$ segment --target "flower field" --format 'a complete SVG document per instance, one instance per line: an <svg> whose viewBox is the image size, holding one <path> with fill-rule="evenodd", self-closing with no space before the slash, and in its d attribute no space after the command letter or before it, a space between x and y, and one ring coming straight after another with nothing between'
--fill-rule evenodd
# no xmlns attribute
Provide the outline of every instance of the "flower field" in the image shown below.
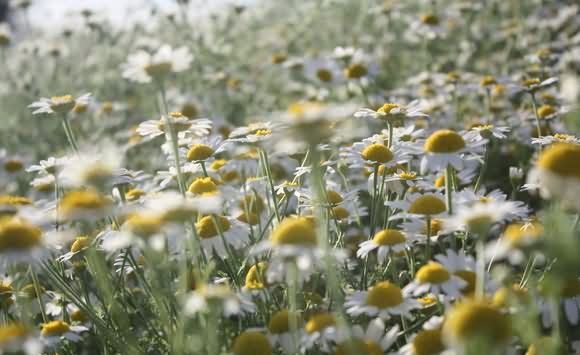
<svg viewBox="0 0 580 355"><path fill-rule="evenodd" d="M0 354L36 354L381 355L580 354L580 5L575 1L344 0L228 1L217 7L200 0L167 0L165 6L146 8L147 16L114 23L104 14L80 6L63 15L61 28L47 28L29 18L30 0L11 1L11 22L0 25Z"/></svg>

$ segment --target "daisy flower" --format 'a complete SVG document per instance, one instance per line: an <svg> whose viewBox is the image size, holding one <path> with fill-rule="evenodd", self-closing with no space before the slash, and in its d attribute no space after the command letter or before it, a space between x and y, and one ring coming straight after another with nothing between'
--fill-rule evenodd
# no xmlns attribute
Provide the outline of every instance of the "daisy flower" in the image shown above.
<svg viewBox="0 0 580 355"><path fill-rule="evenodd" d="M12 322L7 322L0 325L0 353L6 354L17 353L22 353L28 355L32 355L41 354L43 351L43 345L28 327L21 323L16 321L10 321Z"/></svg>
<svg viewBox="0 0 580 355"><path fill-rule="evenodd" d="M392 208L402 210L402 212L397 213L389 218L395 220L397 219L423 217L430 218L437 218L446 214L447 208L445 202L445 198L442 194L437 192L427 194L413 193L415 192L406 194L404 200L386 201L384 205Z"/></svg>
<svg viewBox="0 0 580 355"><path fill-rule="evenodd" d="M360 325L354 325L351 330L353 340L360 342L365 345L361 349L363 353L374 354L383 354L396 342L400 330L398 325L393 326L392 328L385 333L386 329L386 325L382 319L377 318L370 321L365 331ZM344 342L343 342L342 347L347 349L344 350L345 355L349 353ZM341 347L341 344L338 344L337 348Z"/></svg>
<svg viewBox="0 0 580 355"><path fill-rule="evenodd" d="M78 342L82 340L82 336L80 334L83 332L88 331L88 327L76 325L71 325L65 321L59 320L55 320L46 323L42 325L41 334L41 340L45 345L50 346L54 346L64 340L67 340L73 342Z"/></svg>
<svg viewBox="0 0 580 355"><path fill-rule="evenodd" d="M59 218L70 221L75 220L95 221L105 217L114 213L114 208L112 199L99 193L94 190L89 189L87 190L76 190L65 193L59 203Z"/></svg>
<svg viewBox="0 0 580 355"><path fill-rule="evenodd" d="M573 135L562 133L554 133L556 134L542 136L538 138L532 138L532 144L539 144L543 146L547 146L556 143L570 143L580 145L580 139Z"/></svg>
<svg viewBox="0 0 580 355"><path fill-rule="evenodd" d="M507 226L500 237L497 241L490 242L486 248L486 254L489 259L503 259L508 258L511 263L518 264L522 262L525 256L524 251L525 251L539 241L539 238L543 235L544 231L543 225L536 221L521 222L515 222L508 225Z"/></svg>
<svg viewBox="0 0 580 355"><path fill-rule="evenodd" d="M258 143L269 140L273 137L273 133L280 129L283 127L279 124L268 121L264 122L252 123L247 126L239 127L235 129L229 134L228 141L246 143Z"/></svg>
<svg viewBox="0 0 580 355"><path fill-rule="evenodd" d="M368 108L362 108L354 113L354 117L359 118L369 118L378 119L389 122L402 120L409 118L428 117L428 114L422 112L422 106L418 100L415 100L406 105L395 103L385 103L378 109L376 111Z"/></svg>
<svg viewBox="0 0 580 355"><path fill-rule="evenodd" d="M291 314L287 309L283 309L273 314L268 323L268 338L273 346L282 348L284 352L289 353L296 349L295 336L291 331ZM296 336L299 341L304 335L304 331L302 321L298 314L295 315L298 334Z"/></svg>
<svg viewBox="0 0 580 355"><path fill-rule="evenodd" d="M344 77L341 71L339 64L332 60L321 58L307 58L304 62L304 76L312 82L328 85L337 84L344 80Z"/></svg>
<svg viewBox="0 0 580 355"><path fill-rule="evenodd" d="M42 230L36 226L18 217L7 217L0 220L0 273L3 274L12 266L19 264L34 264L42 262L49 255L47 247L48 240L46 239Z"/></svg>
<svg viewBox="0 0 580 355"><path fill-rule="evenodd" d="M404 151L398 149L397 145L393 145L389 148L385 143L384 137L380 135L375 135L362 141L354 143L351 147L343 148L340 154L341 158L350 166L355 168L369 166L379 166L392 167L407 160L407 157Z"/></svg>
<svg viewBox="0 0 580 355"><path fill-rule="evenodd" d="M183 137L186 133L201 137L209 134L212 128L212 123L208 118L191 119L179 112L171 112L167 117L163 116L158 120L150 120L142 122L138 127L136 132L146 139L152 139L164 134L169 134L168 125L168 121L179 134Z"/></svg>
<svg viewBox="0 0 580 355"><path fill-rule="evenodd" d="M523 201L515 201L509 200L507 195L500 190L496 189L486 193L482 191L478 193L471 188L465 188L460 191L454 192L453 197L453 201L459 206L464 206L468 207L476 203L487 203L491 202L500 203L506 203L510 205L511 209L504 216L501 220L522 219L527 217L530 212L530 210Z"/></svg>
<svg viewBox="0 0 580 355"><path fill-rule="evenodd" d="M441 317L433 317L423 324L423 329L420 330L415 334L411 336L407 344L400 348L398 354L403 355L425 355L446 354L447 347L444 342L442 328L441 330L442 322Z"/></svg>
<svg viewBox="0 0 580 355"><path fill-rule="evenodd" d="M203 217L196 223L197 235L200 237L202 245L207 255L211 255L215 252L222 259L228 257L230 246L235 250L240 250L249 244L248 229L243 223L233 218L221 215L208 215Z"/></svg>
<svg viewBox="0 0 580 355"><path fill-rule="evenodd" d="M252 330L247 330L238 335L234 341L230 352L234 355L249 355L253 354L266 355L270 355L273 353L272 349L272 345L269 340L267 336L258 331Z"/></svg>
<svg viewBox="0 0 580 355"><path fill-rule="evenodd" d="M191 140L186 156L187 161L193 163L193 164L197 163L201 164L202 163L211 161L214 157L216 155L226 150L229 144L229 141L223 141L221 137L217 136L207 136L202 138Z"/></svg>
<svg viewBox="0 0 580 355"><path fill-rule="evenodd" d="M402 316L412 319L411 312L414 309L420 308L420 304L415 300L406 297L398 286L388 281L381 281L374 285L367 291L359 291L347 296L344 304L348 314L355 316L363 314L372 317L377 317L386 320L394 316Z"/></svg>
<svg viewBox="0 0 580 355"><path fill-rule="evenodd" d="M163 45L153 54L147 52L142 50L128 56L127 62L122 65L122 76L127 79L140 83L148 83L154 80L161 80L172 73L182 72L188 70L194 57L186 47L182 47L174 49L167 45Z"/></svg>
<svg viewBox="0 0 580 355"><path fill-rule="evenodd" d="M199 313L205 313L210 311L210 305L215 306L219 306L222 310L224 316L228 317L233 315L237 315L241 313L250 313L255 312L256 306L250 301L242 297L236 293L226 284L204 284L197 287L187 298L184 305L184 310L187 315L193 316Z"/></svg>
<svg viewBox="0 0 580 355"><path fill-rule="evenodd" d="M323 312L312 315L304 326L305 333L302 339L303 348L302 351L306 351L316 346L318 346L322 351L327 352L331 343L334 343L339 338L339 334L335 316L330 313Z"/></svg>
<svg viewBox="0 0 580 355"><path fill-rule="evenodd" d="M411 245L412 240L408 239L405 233L394 229L384 229L375 234L372 240L365 241L360 244L356 255L360 258L366 258L370 252L377 250L377 258L379 263L383 264L387 256L392 256L392 254L396 254L401 252Z"/></svg>
<svg viewBox="0 0 580 355"><path fill-rule="evenodd" d="M492 138L503 139L507 138L506 132L507 133L511 131L510 127L502 126L496 126L489 124L481 124L471 127L470 130L465 135L471 140L477 141L479 139L488 140Z"/></svg>
<svg viewBox="0 0 580 355"><path fill-rule="evenodd" d="M467 283L461 278L453 274L441 264L430 260L426 265L422 266L417 272L413 281L403 288L403 293L406 295L412 294L413 296L417 296L428 293L431 293L437 296L442 295L453 298L461 296L461 290L467 286Z"/></svg>
<svg viewBox="0 0 580 355"><path fill-rule="evenodd" d="M539 189L541 196L548 199L553 198L561 200L566 204L580 210L580 199L576 198L580 195L580 164L576 163L580 160L580 145L568 143L559 143L551 146L541 153L534 167L530 172L528 176L528 183L530 187Z"/></svg>
<svg viewBox="0 0 580 355"><path fill-rule="evenodd" d="M484 203L478 202L471 205L464 205L453 215L444 220L444 228L446 232L451 232L460 230L472 232L484 237L493 224L503 221L508 214L513 210L514 203L510 201L492 201Z"/></svg>
<svg viewBox="0 0 580 355"><path fill-rule="evenodd" d="M75 98L75 97L71 95L55 96L48 98L42 98L38 101L32 103L28 107L34 110L32 113L35 115L40 114L52 114L57 113L64 114L68 113L73 110L76 105L88 105L90 98L91 94L88 93Z"/></svg>
<svg viewBox="0 0 580 355"><path fill-rule="evenodd" d="M474 154L478 152L478 148L486 141L474 142L466 136L451 130L445 129L434 131L425 141L423 147L424 155L421 161L421 171L439 171L451 166L460 171L463 166L464 154Z"/></svg>

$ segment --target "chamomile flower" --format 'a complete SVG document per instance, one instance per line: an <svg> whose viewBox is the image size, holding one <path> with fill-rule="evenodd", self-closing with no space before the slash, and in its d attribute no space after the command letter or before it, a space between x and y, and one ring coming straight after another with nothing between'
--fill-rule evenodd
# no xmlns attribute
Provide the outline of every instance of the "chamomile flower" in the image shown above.
<svg viewBox="0 0 580 355"><path fill-rule="evenodd" d="M437 262L429 261L427 264L422 266L417 272L413 281L403 288L404 295L410 295L417 296L428 293L431 293L435 295L445 295L446 297L455 298L461 296L461 290L467 286L467 282L458 276L455 275L441 264Z"/></svg>
<svg viewBox="0 0 580 355"><path fill-rule="evenodd" d="M543 146L547 146L556 143L570 143L580 145L580 139L573 135L562 133L556 133L552 135L545 135L538 138L532 138L532 144L538 144Z"/></svg>
<svg viewBox="0 0 580 355"><path fill-rule="evenodd" d="M319 347L322 351L328 351L330 344L334 343L340 336L335 316L330 313L323 312L312 315L306 323L304 328L305 334L302 339L302 342L304 351L315 347L315 346Z"/></svg>
<svg viewBox="0 0 580 355"><path fill-rule="evenodd" d="M448 129L444 129L433 132L425 141L423 147L424 155L421 161L421 171L439 171L451 166L460 171L463 166L464 154L474 154L478 152L477 148L481 146L484 141L474 142L464 135Z"/></svg>
<svg viewBox="0 0 580 355"><path fill-rule="evenodd" d="M34 102L31 105L27 106L35 111L31 112L35 115L42 114L66 114L73 110L76 105L82 104L87 105L92 94L88 93L77 97L71 95L53 96L49 98L42 98L38 101Z"/></svg>
<svg viewBox="0 0 580 355"><path fill-rule="evenodd" d="M274 137L273 133L277 132L283 126L270 121L263 122L252 123L247 126L239 127L233 130L230 134L228 140L232 142L251 143L260 143L266 141L268 141Z"/></svg>
<svg viewBox="0 0 580 355"><path fill-rule="evenodd" d="M496 126L489 124L481 124L471 127L470 129L466 134L466 136L476 141L481 139L488 140L492 138L499 139L503 139L507 138L506 133L510 132L511 129L509 127L501 126L496 127Z"/></svg>
<svg viewBox="0 0 580 355"><path fill-rule="evenodd" d="M68 221L80 220L95 221L100 219L115 212L112 199L99 193L95 190L89 190L74 190L67 193L63 196L59 203L59 218Z"/></svg>
<svg viewBox="0 0 580 355"><path fill-rule="evenodd" d="M11 322L6 322L0 326L0 353L4 354L21 353L28 355L33 355L42 353L43 349L43 345L38 340L32 330L22 323L17 321L13 321Z"/></svg>
<svg viewBox="0 0 580 355"><path fill-rule="evenodd" d="M249 240L247 227L241 222L233 218L220 215L208 215L201 218L196 224L197 234L201 240L201 244L208 256L214 253L221 258L227 258L229 255L229 247L235 250L239 250L248 245Z"/></svg>
<svg viewBox="0 0 580 355"><path fill-rule="evenodd" d="M291 328L292 323L291 319L292 315L287 309L283 309L273 314L269 321L267 326L268 330L268 338L273 346L282 348L283 351L290 353L295 349L295 339L300 340L304 335L304 330L301 317L297 314L294 315L298 333L295 338Z"/></svg>
<svg viewBox="0 0 580 355"><path fill-rule="evenodd" d="M210 162L216 155L226 150L228 146L229 142L228 141L224 141L218 136L208 136L197 139L195 139L190 142L186 156L187 161L193 164L198 163L206 162Z"/></svg>
<svg viewBox="0 0 580 355"><path fill-rule="evenodd" d="M128 56L127 62L122 65L123 75L124 78L140 83L148 83L154 80L161 80L172 73L183 72L189 68L194 58L187 47L182 47L174 49L167 45L163 45L155 53L151 53L141 50Z"/></svg>
<svg viewBox="0 0 580 355"><path fill-rule="evenodd" d="M464 206L458 210L455 214L444 220L444 229L448 232L460 230L466 231L477 234L483 237L489 230L493 224L503 221L505 216L509 215L513 208L511 201L497 202L499 201L493 201L489 202L477 202L469 206Z"/></svg>
<svg viewBox="0 0 580 355"><path fill-rule="evenodd" d="M230 286L226 284L204 284L197 287L187 298L184 305L184 311L189 316L193 316L199 313L205 313L210 311L210 306L219 308L226 317L243 313L255 312L256 306L250 301L233 291Z"/></svg>
<svg viewBox="0 0 580 355"><path fill-rule="evenodd" d="M412 240L407 237L406 234L398 230L392 229L385 229L376 233L372 239L361 243L356 254L358 258L366 258L370 252L377 250L377 259L379 263L383 264L387 257L401 252L411 245Z"/></svg>
<svg viewBox="0 0 580 355"><path fill-rule="evenodd" d="M352 336L338 343L335 351L337 355L356 354L383 354L395 344L400 329L397 324L387 331L384 321L379 318L377 318L370 321L366 329L359 325L354 325L351 329Z"/></svg>
<svg viewBox="0 0 580 355"><path fill-rule="evenodd" d="M234 355L270 355L273 353L271 344L267 336L257 331L252 331L248 330L240 334L234 341L231 351Z"/></svg>
<svg viewBox="0 0 580 355"><path fill-rule="evenodd" d="M415 192L406 194L404 200L388 201L385 202L385 206L400 210L402 211L391 216L392 220L410 217L422 217L437 218L442 216L446 213L447 209L445 202L445 197L440 193L435 193L421 194Z"/></svg>
<svg viewBox="0 0 580 355"><path fill-rule="evenodd" d="M4 273L11 266L22 264L34 264L42 262L45 258L49 256L47 245L48 241L45 237L42 229L18 217L9 217L0 219L0 273Z"/></svg>
<svg viewBox="0 0 580 355"><path fill-rule="evenodd" d="M341 71L340 65L335 61L323 58L307 58L304 62L304 76L312 82L324 85L330 85L339 83L345 79Z"/></svg>
<svg viewBox="0 0 580 355"><path fill-rule="evenodd" d="M378 109L376 111L368 108L362 108L354 113L354 117L359 118L370 118L377 119L389 122L399 121L403 121L406 119L414 119L420 117L429 117L426 113L422 112L423 108L421 104L418 100L415 100L406 105L395 103L385 103Z"/></svg>
<svg viewBox="0 0 580 355"><path fill-rule="evenodd" d="M146 139L151 139L165 134L169 134L169 129L168 124L172 125L174 130L182 135L189 134L200 137L208 135L212 128L212 122L208 119L204 118L196 119L191 119L179 112L171 112L167 117L163 116L158 120L150 120L142 122L137 128L137 132Z"/></svg>
<svg viewBox="0 0 580 355"><path fill-rule="evenodd" d="M345 303L347 309L347 313L356 316L363 314L373 317L377 317L383 319L389 319L394 316L403 316L407 318L412 318L411 311L414 309L420 308L420 304L416 300L406 297L398 286L388 281L383 281L377 283L367 291L359 291L347 296Z"/></svg>
<svg viewBox="0 0 580 355"><path fill-rule="evenodd" d="M73 342L78 342L82 340L82 336L80 334L88 330L89 329L83 326L73 325L61 320L53 320L55 321L50 321L42 325L41 334L41 340L45 345L50 346L54 346L64 340L67 340Z"/></svg>
<svg viewBox="0 0 580 355"><path fill-rule="evenodd" d="M404 151L402 151L395 145L388 147L383 136L376 135L372 137L359 142L354 143L351 147L344 148L341 152L341 157L350 167L359 168L367 166L379 166L392 167L405 161L408 159Z"/></svg>
<svg viewBox="0 0 580 355"><path fill-rule="evenodd" d="M576 163L580 160L580 145L568 143L559 143L551 146L541 153L534 167L530 172L528 176L528 183L534 187L539 189L541 196L548 199L553 198L561 200L566 204L580 210L580 200L575 197L580 195L580 165Z"/></svg>

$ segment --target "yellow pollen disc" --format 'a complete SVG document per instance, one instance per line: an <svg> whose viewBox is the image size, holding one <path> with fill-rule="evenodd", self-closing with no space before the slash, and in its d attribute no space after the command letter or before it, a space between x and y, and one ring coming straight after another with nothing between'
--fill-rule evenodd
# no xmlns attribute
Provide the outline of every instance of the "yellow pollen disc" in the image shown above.
<svg viewBox="0 0 580 355"><path fill-rule="evenodd" d="M454 272L454 274L464 280L467 284L461 291L464 295L468 295L471 294L475 291L476 279L476 273L472 271L464 270L460 271Z"/></svg>
<svg viewBox="0 0 580 355"><path fill-rule="evenodd" d="M72 191L64 195L61 201L60 206L63 215L66 216L79 210L98 210L106 207L110 204L110 200L93 190L79 190L77 191Z"/></svg>
<svg viewBox="0 0 580 355"><path fill-rule="evenodd" d="M321 331L336 324L336 319L332 314L326 313L320 313L311 317L305 326L305 329L308 334L310 334Z"/></svg>
<svg viewBox="0 0 580 355"><path fill-rule="evenodd" d="M285 62L288 57L287 54L283 53L274 53L271 58L272 65L273 64L280 64L284 62Z"/></svg>
<svg viewBox="0 0 580 355"><path fill-rule="evenodd" d="M265 210L265 205L263 199L253 194L251 195L247 195L243 197L239 204L240 209L245 212L246 210L251 213L259 215L261 213Z"/></svg>
<svg viewBox="0 0 580 355"><path fill-rule="evenodd" d="M221 174L221 177L224 182L230 182L234 181L239 178L239 175L237 171L235 170L231 170L233 171L224 172L226 173Z"/></svg>
<svg viewBox="0 0 580 355"><path fill-rule="evenodd" d="M216 170L216 171L220 169L227 164L227 160L223 159L215 159L211 164L209 169Z"/></svg>
<svg viewBox="0 0 580 355"><path fill-rule="evenodd" d="M443 226L443 222L442 224L441 220L435 219L431 219L430 226L430 232L431 236L434 236L438 234L441 230ZM425 235L427 233L427 229L425 225L422 230L422 231Z"/></svg>
<svg viewBox="0 0 580 355"><path fill-rule="evenodd" d="M332 205L337 205L344 201L343 200L342 196L337 192L333 190L328 190L326 191L328 202Z"/></svg>
<svg viewBox="0 0 580 355"><path fill-rule="evenodd" d="M198 234L201 238L208 239L218 236L221 230L222 233L227 231L231 228L231 224L227 218L223 216L204 216L196 225Z"/></svg>
<svg viewBox="0 0 580 355"><path fill-rule="evenodd" d="M126 227L133 233L139 236L146 237L156 234L161 230L162 224L162 220L160 216L151 214L143 213L134 214L129 217L125 223Z"/></svg>
<svg viewBox="0 0 580 355"><path fill-rule="evenodd" d="M270 129L258 129L254 134L254 135L262 137L269 136L273 133L272 132Z"/></svg>
<svg viewBox="0 0 580 355"><path fill-rule="evenodd" d="M518 284L514 284L510 287L503 287L497 290L493 295L492 304L497 307L505 307L515 302L524 303L529 303L530 299L527 289L521 288Z"/></svg>
<svg viewBox="0 0 580 355"><path fill-rule="evenodd" d="M267 262L260 262L253 265L248 271L245 278L245 287L249 289L261 289L265 288L267 284L265 280L266 280L265 275L267 268Z"/></svg>
<svg viewBox="0 0 580 355"><path fill-rule="evenodd" d="M0 347L7 345L16 340L25 337L28 333L26 327L21 323L8 323L0 326Z"/></svg>
<svg viewBox="0 0 580 355"><path fill-rule="evenodd" d="M396 108L400 108L401 106L395 103L384 103L377 111L377 112L386 114L390 114L391 111Z"/></svg>
<svg viewBox="0 0 580 355"><path fill-rule="evenodd" d="M447 282L451 276L448 270L441 264L433 261L429 261L428 263L420 268L416 274L415 279L420 283L441 284Z"/></svg>
<svg viewBox="0 0 580 355"><path fill-rule="evenodd" d="M432 330L422 330L418 332L412 342L412 346L413 354L420 355L427 355L438 354L446 349L442 339L442 331L439 329L434 329Z"/></svg>
<svg viewBox="0 0 580 355"><path fill-rule="evenodd" d="M172 223L170 222L182 223L186 221L190 221L194 217L196 210L190 206L186 206L182 205L183 206L175 206L174 208L168 209L163 212L160 217L163 222Z"/></svg>
<svg viewBox="0 0 580 355"><path fill-rule="evenodd" d="M404 299L400 288L397 286L387 281L379 282L368 291L367 300L366 299L367 304L374 306L380 309L395 307L403 303Z"/></svg>
<svg viewBox="0 0 580 355"><path fill-rule="evenodd" d="M542 93L540 96L541 100L544 102L550 103L554 103L557 101L555 96L549 93Z"/></svg>
<svg viewBox="0 0 580 355"><path fill-rule="evenodd" d="M554 136L555 140L559 140L564 141L574 137L574 136L567 134L559 133L554 134Z"/></svg>
<svg viewBox="0 0 580 355"><path fill-rule="evenodd" d="M425 296L418 299L418 300L423 306L424 307L428 307L430 306L438 303L436 296L432 295L427 295Z"/></svg>
<svg viewBox="0 0 580 355"><path fill-rule="evenodd" d="M495 85L497 84L497 82L496 80L493 76L489 75L485 75L480 81L480 85L484 87Z"/></svg>
<svg viewBox="0 0 580 355"><path fill-rule="evenodd" d="M284 309L274 314L270 320L268 324L268 329L270 333L275 334L279 334L288 333L290 330L290 318L291 314L288 310ZM302 322L299 318L298 314L295 314L298 323Z"/></svg>
<svg viewBox="0 0 580 355"><path fill-rule="evenodd" d="M410 206L408 211L413 214L428 215L436 215L446 211L446 206L444 201L438 197L434 195L423 195L414 200Z"/></svg>
<svg viewBox="0 0 580 355"><path fill-rule="evenodd" d="M65 95L61 96L55 96L51 97L51 100L50 107L54 112L61 113L65 113L70 111L74 108L75 104L75 100L73 96L71 95Z"/></svg>
<svg viewBox="0 0 580 355"><path fill-rule="evenodd" d="M420 19L423 24L431 26L436 26L438 25L440 21L438 17L436 15L432 14L424 14L426 15L422 15Z"/></svg>
<svg viewBox="0 0 580 355"><path fill-rule="evenodd" d="M199 177L192 182L189 187L188 191L194 194L199 195L207 193L213 193L218 191L216 184L211 177Z"/></svg>
<svg viewBox="0 0 580 355"><path fill-rule="evenodd" d="M145 72L150 76L154 78L161 78L167 75L171 72L172 68L172 63L168 62L162 62L164 63L159 63L149 64L145 65L144 68Z"/></svg>
<svg viewBox="0 0 580 355"><path fill-rule="evenodd" d="M455 131L444 129L435 132L427 139L424 145L424 151L432 153L454 153L461 150L461 149L465 148L465 142L462 136L455 132Z"/></svg>
<svg viewBox="0 0 580 355"><path fill-rule="evenodd" d="M445 176L443 175L439 175L435 180L434 185L435 187L440 188L444 187L445 185Z"/></svg>
<svg viewBox="0 0 580 355"><path fill-rule="evenodd" d="M458 81L460 78L460 74L454 71L450 71L452 72L448 72L447 75L448 80L453 81Z"/></svg>
<svg viewBox="0 0 580 355"><path fill-rule="evenodd" d="M415 172L403 172L399 174L399 178L400 178L403 180L415 180L417 177L417 173Z"/></svg>
<svg viewBox="0 0 580 355"><path fill-rule="evenodd" d="M313 221L304 217L290 217L285 219L276 227L272 233L271 238L272 243L278 245L297 245L312 246L316 244L316 233Z"/></svg>
<svg viewBox="0 0 580 355"><path fill-rule="evenodd" d="M391 246L399 244L405 243L406 239L405 235L401 232L397 230L391 229L384 229L375 234L373 238L373 242L378 245Z"/></svg>
<svg viewBox="0 0 580 355"><path fill-rule="evenodd" d="M72 321L74 322L83 323L88 321L89 319L89 318L85 313L78 309L72 312L70 316Z"/></svg>
<svg viewBox="0 0 580 355"><path fill-rule="evenodd" d="M333 77L333 75L331 71L327 69L325 69L321 68L323 69L318 69L316 73L316 77L321 81L324 82L328 82L332 81Z"/></svg>
<svg viewBox="0 0 580 355"><path fill-rule="evenodd" d="M259 332L253 331L245 331L238 336L235 340L232 348L232 352L236 355L272 355L272 347L267 337Z"/></svg>
<svg viewBox="0 0 580 355"><path fill-rule="evenodd" d="M71 330L69 324L61 320L56 320L43 324L41 334L44 336L49 336L47 337L56 336L61 336Z"/></svg>
<svg viewBox="0 0 580 355"><path fill-rule="evenodd" d="M539 84L542 82L538 79L536 78L532 79L527 79L522 82L523 85L529 87L531 87Z"/></svg>
<svg viewBox="0 0 580 355"><path fill-rule="evenodd" d="M23 168L23 164L20 160L12 159L11 159L4 162L4 170L10 173L14 173L22 170Z"/></svg>
<svg viewBox="0 0 580 355"><path fill-rule="evenodd" d="M126 192L125 196L128 201L133 201L138 200L138 199L146 194L145 191L142 190L137 188L133 188Z"/></svg>
<svg viewBox="0 0 580 355"><path fill-rule="evenodd" d="M506 92L506 86L501 84L496 84L491 92L492 96L497 97L503 96Z"/></svg>
<svg viewBox="0 0 580 355"><path fill-rule="evenodd" d="M564 177L573 177L580 180L580 145L569 143L557 143L542 152L537 162L537 166L542 169L547 170L557 175Z"/></svg>
<svg viewBox="0 0 580 355"><path fill-rule="evenodd" d="M537 113L540 118L546 118L551 115L557 112L556 108L555 107L551 105L546 104L544 105L543 105L537 109Z"/></svg>
<svg viewBox="0 0 580 355"><path fill-rule="evenodd" d="M363 159L368 161L381 163L385 163L393 159L394 156L390 149L383 144L378 144L374 143L376 144L371 144L364 149L361 154Z"/></svg>
<svg viewBox="0 0 580 355"><path fill-rule="evenodd" d="M367 67L363 64L359 63L354 63L347 67L344 71L345 76L352 79L358 79L367 75L368 71Z"/></svg>
<svg viewBox="0 0 580 355"><path fill-rule="evenodd" d="M523 244L528 241L533 240L539 237L543 234L544 229L542 225L536 222L526 224L520 223L513 223L507 226L504 232L504 236L512 246L519 246Z"/></svg>
<svg viewBox="0 0 580 355"><path fill-rule="evenodd" d="M42 233L41 229L22 221L12 219L10 220L0 222L0 252L13 251L25 251L40 245L42 237L41 238Z"/></svg>
<svg viewBox="0 0 580 355"><path fill-rule="evenodd" d="M562 298L573 298L579 296L580 296L580 279L570 279L568 280L567 280L562 289L560 294Z"/></svg>
<svg viewBox="0 0 580 355"><path fill-rule="evenodd" d="M20 196L4 195L0 195L0 205L19 206L27 205L31 205L32 201L28 198Z"/></svg>
<svg viewBox="0 0 580 355"><path fill-rule="evenodd" d="M209 146L205 144L194 144L190 149L187 154L187 160L191 162L192 161L203 161L209 158L210 157L214 154L214 150Z"/></svg>
<svg viewBox="0 0 580 355"><path fill-rule="evenodd" d="M333 209L333 213L335 217L339 220L344 220L348 218L350 214L348 210L346 208L342 207L334 207Z"/></svg>
<svg viewBox="0 0 580 355"><path fill-rule="evenodd" d="M256 214L251 212L247 215L246 212L242 212L236 219L240 221L249 224L253 226L259 224L260 220L259 216Z"/></svg>
<svg viewBox="0 0 580 355"><path fill-rule="evenodd" d="M77 253L82 250L86 248L90 245L91 241L92 240L88 237L84 236L79 236L81 237L77 237L71 246L70 251L73 253Z"/></svg>
<svg viewBox="0 0 580 355"><path fill-rule="evenodd" d="M491 345L499 345L508 342L511 337L511 321L508 315L503 313L493 306L485 302L474 300L468 300L458 304L449 312L443 328L447 336L456 341L461 342L468 342L478 338L484 338Z"/></svg>
<svg viewBox="0 0 580 355"><path fill-rule="evenodd" d="M383 349L376 343L372 341L364 341L358 338L352 338L337 345L334 355L383 355L384 353Z"/></svg>
<svg viewBox="0 0 580 355"><path fill-rule="evenodd" d="M197 108L194 104L189 103L185 103L181 108L180 112L184 115L183 116L190 118L195 118L198 114L199 112Z"/></svg>

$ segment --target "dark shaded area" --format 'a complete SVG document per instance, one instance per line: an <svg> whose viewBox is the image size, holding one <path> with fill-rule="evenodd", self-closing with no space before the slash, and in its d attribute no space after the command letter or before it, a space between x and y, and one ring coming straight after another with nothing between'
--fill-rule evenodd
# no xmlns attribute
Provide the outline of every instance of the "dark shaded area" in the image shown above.
<svg viewBox="0 0 580 355"><path fill-rule="evenodd" d="M8 18L8 8L9 10L8 4L8 0L0 0L0 22L3 22L7 20Z"/></svg>

